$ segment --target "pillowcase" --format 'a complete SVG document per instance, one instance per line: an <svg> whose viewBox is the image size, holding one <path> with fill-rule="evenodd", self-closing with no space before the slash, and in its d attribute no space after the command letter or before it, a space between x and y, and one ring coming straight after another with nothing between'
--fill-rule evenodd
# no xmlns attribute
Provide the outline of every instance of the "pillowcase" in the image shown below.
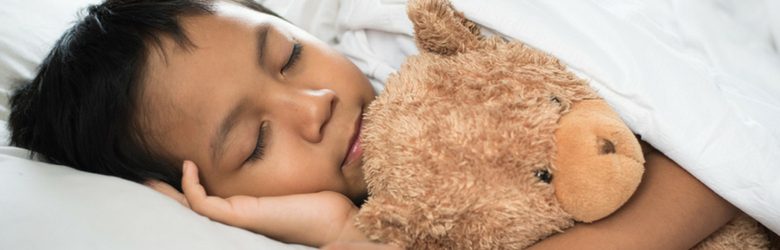
<svg viewBox="0 0 780 250"><path fill-rule="evenodd" d="M78 11L89 4L100 2L96 0L70 0L66 1L46 0L36 1L6 1L0 9L0 46L0 120L7 120L9 112L8 100L16 84L22 80L28 80L33 78L39 64L48 53L55 42L67 28L71 26L76 19Z"/></svg>
<svg viewBox="0 0 780 250"><path fill-rule="evenodd" d="M118 178L82 172L69 167L44 163L28 159L28 150L11 147L0 147L0 226L0 249L309 249L309 247L282 243L248 231L211 221L148 187Z"/></svg>

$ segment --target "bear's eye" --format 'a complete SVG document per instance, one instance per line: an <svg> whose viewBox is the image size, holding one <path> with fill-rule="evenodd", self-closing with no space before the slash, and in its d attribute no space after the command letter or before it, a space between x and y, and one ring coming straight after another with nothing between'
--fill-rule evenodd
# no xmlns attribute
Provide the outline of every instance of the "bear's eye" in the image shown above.
<svg viewBox="0 0 780 250"><path fill-rule="evenodd" d="M555 96L551 96L550 98L550 102L551 101L556 104L559 105L561 104L561 99L560 101L559 97Z"/></svg>
<svg viewBox="0 0 780 250"><path fill-rule="evenodd" d="M534 176L541 180L542 181L549 184L551 181L553 177L552 173L547 169L540 169L535 171Z"/></svg>
<svg viewBox="0 0 780 250"><path fill-rule="evenodd" d="M549 101L554 105L558 107L558 112L565 112L567 109L568 111L568 104L563 102L563 101L560 97L553 95L552 94L549 98Z"/></svg>

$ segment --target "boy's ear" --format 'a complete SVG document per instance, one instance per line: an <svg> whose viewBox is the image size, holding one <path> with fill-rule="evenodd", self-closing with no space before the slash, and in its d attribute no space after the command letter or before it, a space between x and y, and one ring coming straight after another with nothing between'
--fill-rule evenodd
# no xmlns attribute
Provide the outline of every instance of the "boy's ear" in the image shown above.
<svg viewBox="0 0 780 250"><path fill-rule="evenodd" d="M418 48L425 51L443 55L450 55L467 51L479 47L482 37L476 24L466 19L462 13L455 11L448 0L410 0L408 3L408 15L414 26L415 37Z"/></svg>

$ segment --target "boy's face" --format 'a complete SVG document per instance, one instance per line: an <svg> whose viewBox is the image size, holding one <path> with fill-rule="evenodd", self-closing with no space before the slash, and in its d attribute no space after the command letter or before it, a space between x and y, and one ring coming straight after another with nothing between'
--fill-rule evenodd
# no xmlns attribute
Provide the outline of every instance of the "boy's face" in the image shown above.
<svg viewBox="0 0 780 250"><path fill-rule="evenodd" d="M359 131L363 111L374 98L374 93L366 77L348 60L302 30L278 18L231 3L216 1L216 14L181 17L181 23L194 46L188 49L178 46L169 38L163 38L163 52L152 47L149 54L141 96L142 125L152 144L174 158L193 160L200 169L201 181L211 194L224 197L236 195L268 196L315 192L327 190L339 192L355 199L365 195L366 190L361 167L360 148L353 150L353 141Z"/></svg>

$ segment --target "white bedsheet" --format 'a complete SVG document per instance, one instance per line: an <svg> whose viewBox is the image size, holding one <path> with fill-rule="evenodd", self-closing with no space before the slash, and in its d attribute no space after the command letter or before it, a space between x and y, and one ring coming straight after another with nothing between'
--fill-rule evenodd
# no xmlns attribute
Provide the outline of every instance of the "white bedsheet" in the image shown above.
<svg viewBox="0 0 780 250"><path fill-rule="evenodd" d="M776 1L753 0L579 1L558 1L454 0L454 5L469 17L487 29L511 38L518 39L558 57L574 72L590 81L592 86L614 107L633 130L685 168L716 192L776 232L780 232L780 142L780 59L778 53L780 4ZM400 65L402 58L397 53L408 55L416 52L411 41L411 25L404 15L404 0L342 0L337 23L340 27L338 48L353 59L360 68L376 82L381 82Z"/></svg>

